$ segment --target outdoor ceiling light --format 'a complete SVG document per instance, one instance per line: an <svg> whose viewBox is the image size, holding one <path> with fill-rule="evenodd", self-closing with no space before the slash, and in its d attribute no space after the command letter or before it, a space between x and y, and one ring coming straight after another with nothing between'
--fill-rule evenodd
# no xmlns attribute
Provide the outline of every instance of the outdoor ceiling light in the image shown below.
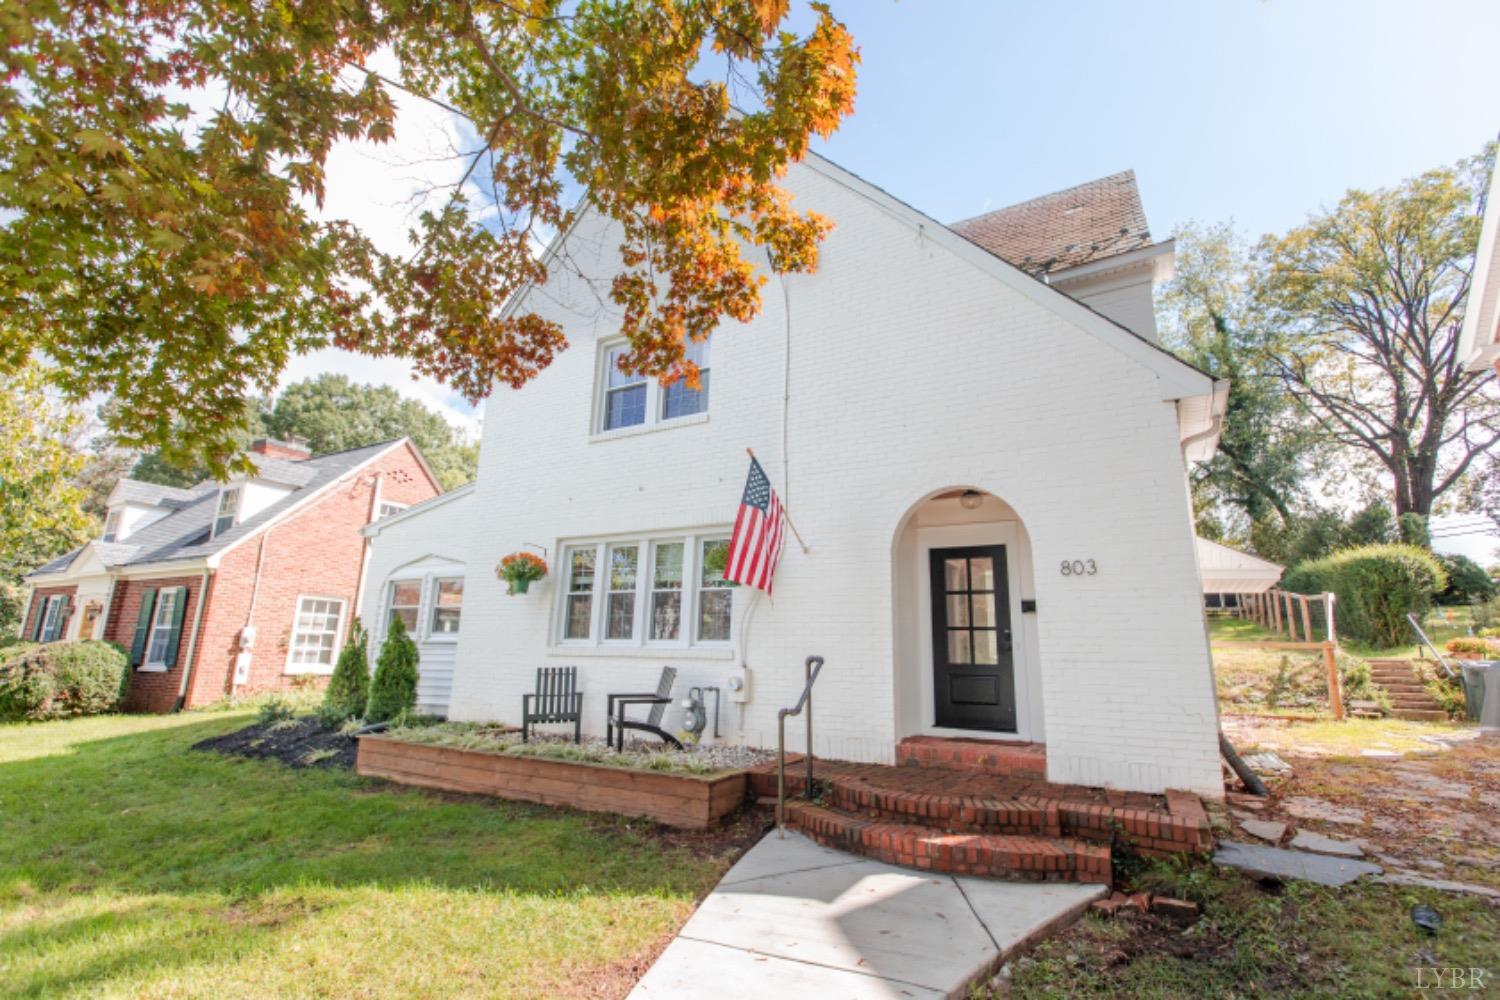
<svg viewBox="0 0 1500 1000"><path fill-rule="evenodd" d="M963 492L959 499L962 507L969 510L974 510L979 508L982 502L982 494L972 489L968 489Z"/></svg>

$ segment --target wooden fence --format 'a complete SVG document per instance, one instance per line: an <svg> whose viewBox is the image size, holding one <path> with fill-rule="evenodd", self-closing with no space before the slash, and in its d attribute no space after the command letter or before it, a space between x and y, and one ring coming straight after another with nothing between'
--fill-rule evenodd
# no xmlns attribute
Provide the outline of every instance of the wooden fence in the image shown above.
<svg viewBox="0 0 1500 1000"><path fill-rule="evenodd" d="M1335 610L1336 597L1332 592L1309 596L1272 588L1266 592L1238 594L1237 616L1254 622L1266 629L1287 637L1286 641L1222 641L1215 644L1222 646L1247 648L1319 650L1323 658L1331 710L1335 719L1344 720L1345 713L1336 659L1338 646Z"/></svg>

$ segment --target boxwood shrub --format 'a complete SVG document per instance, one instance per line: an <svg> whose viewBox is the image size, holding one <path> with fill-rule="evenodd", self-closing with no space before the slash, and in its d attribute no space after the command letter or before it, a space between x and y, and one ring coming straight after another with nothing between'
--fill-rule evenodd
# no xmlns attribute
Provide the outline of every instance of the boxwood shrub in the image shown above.
<svg viewBox="0 0 1500 1000"><path fill-rule="evenodd" d="M126 651L112 642L84 641L15 647L0 651L0 722L33 721L106 713L117 710L124 696L129 674L129 657Z"/></svg>
<svg viewBox="0 0 1500 1000"><path fill-rule="evenodd" d="M1434 595L1448 586L1445 571L1431 553L1415 545L1389 544L1347 549L1322 558L1303 562L1289 569L1282 583L1285 589L1306 595L1331 591L1337 596L1336 621L1340 635L1381 648L1409 644L1416 641L1404 616L1409 613L1423 614L1432 606Z"/></svg>

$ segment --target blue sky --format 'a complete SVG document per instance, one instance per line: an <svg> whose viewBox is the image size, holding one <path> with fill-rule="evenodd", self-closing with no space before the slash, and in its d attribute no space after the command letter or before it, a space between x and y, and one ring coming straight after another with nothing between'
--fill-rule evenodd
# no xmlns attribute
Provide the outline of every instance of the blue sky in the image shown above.
<svg viewBox="0 0 1500 1000"><path fill-rule="evenodd" d="M1003 0L835 0L833 6L861 46L863 62L856 115L819 151L945 223L1126 168L1135 168L1153 233L1161 237L1186 220L1233 220L1252 236L1289 228L1351 187L1379 187L1473 153L1500 130L1499 2L1444 0L1194 0L1190 2L1010 2Z"/></svg>

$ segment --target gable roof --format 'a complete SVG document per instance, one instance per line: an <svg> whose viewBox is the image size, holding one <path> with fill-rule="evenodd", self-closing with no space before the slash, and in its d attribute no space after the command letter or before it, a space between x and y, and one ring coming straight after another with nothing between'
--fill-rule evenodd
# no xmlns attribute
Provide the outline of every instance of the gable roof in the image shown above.
<svg viewBox="0 0 1500 1000"><path fill-rule="evenodd" d="M110 504L131 503L155 507L180 505L189 502L194 498L197 491L203 488L203 483L191 488L179 488L126 478L121 478L111 490L108 497Z"/></svg>
<svg viewBox="0 0 1500 1000"><path fill-rule="evenodd" d="M209 480L183 492L187 498L168 497L168 505L178 509L134 532L123 542L89 542L107 567L115 569L159 563L202 559L221 553L312 499L323 489L373 459L409 441L403 438L291 463L258 455L252 457L263 474L269 465L274 476L290 475L282 466L302 466L295 471L302 484L254 516L211 539L221 485ZM28 577L64 572L87 545L34 570Z"/></svg>
<svg viewBox="0 0 1500 1000"><path fill-rule="evenodd" d="M949 228L1032 275L1046 275L1150 246L1152 242L1133 170L1127 170L951 224Z"/></svg>

